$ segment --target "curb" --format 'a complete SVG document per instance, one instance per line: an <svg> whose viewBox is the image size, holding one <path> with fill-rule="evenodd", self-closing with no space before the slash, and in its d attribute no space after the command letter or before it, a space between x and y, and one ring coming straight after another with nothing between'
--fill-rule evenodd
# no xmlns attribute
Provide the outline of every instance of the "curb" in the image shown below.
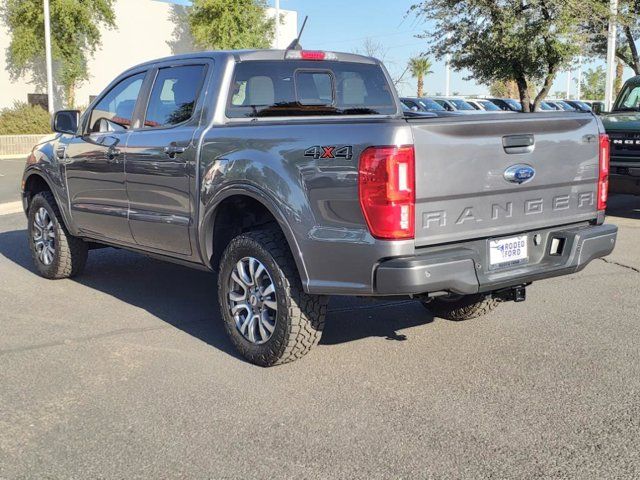
<svg viewBox="0 0 640 480"><path fill-rule="evenodd" d="M4 154L0 155L0 160L22 160L26 161L27 157L31 154L29 153L21 153L19 154Z"/></svg>
<svg viewBox="0 0 640 480"><path fill-rule="evenodd" d="M20 201L16 201L14 202L0 203L0 216L9 215L11 214L22 213L24 212L22 202Z"/></svg>

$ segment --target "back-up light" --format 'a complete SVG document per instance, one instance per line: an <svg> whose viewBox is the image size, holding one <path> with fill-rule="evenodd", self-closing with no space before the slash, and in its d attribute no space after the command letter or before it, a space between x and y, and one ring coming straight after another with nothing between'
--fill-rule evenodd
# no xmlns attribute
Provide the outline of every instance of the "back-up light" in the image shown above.
<svg viewBox="0 0 640 480"><path fill-rule="evenodd" d="M285 59L296 60L311 60L315 61L330 60L336 60L337 56L333 52L329 52L310 50L288 50L285 55Z"/></svg>
<svg viewBox="0 0 640 480"><path fill-rule="evenodd" d="M610 154L610 140L608 134L600 134L599 139L599 167L598 190L597 210L605 210L606 208L608 196L609 172Z"/></svg>
<svg viewBox="0 0 640 480"><path fill-rule="evenodd" d="M364 150L360 157L359 164L359 201L370 232L377 239L391 240L408 239L414 238L415 232L415 169L414 150L413 146L383 146L381 147L370 147Z"/></svg>

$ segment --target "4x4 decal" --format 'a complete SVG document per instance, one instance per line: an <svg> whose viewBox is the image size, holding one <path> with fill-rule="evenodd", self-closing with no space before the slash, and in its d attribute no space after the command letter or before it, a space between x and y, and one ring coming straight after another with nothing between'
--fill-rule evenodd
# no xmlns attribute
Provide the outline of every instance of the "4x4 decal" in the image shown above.
<svg viewBox="0 0 640 480"><path fill-rule="evenodd" d="M306 149L304 153L304 157L311 157L315 159L327 159L340 158L351 159L353 155L353 146L344 146L340 147L336 146L314 146Z"/></svg>

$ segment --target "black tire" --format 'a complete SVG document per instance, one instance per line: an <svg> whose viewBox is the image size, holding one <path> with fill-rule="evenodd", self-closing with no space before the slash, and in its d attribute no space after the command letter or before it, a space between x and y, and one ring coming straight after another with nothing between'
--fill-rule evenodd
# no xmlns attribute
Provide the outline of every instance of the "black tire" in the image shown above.
<svg viewBox="0 0 640 480"><path fill-rule="evenodd" d="M35 195L31 201L28 212L28 238L30 250L37 272L42 276L49 279L59 279L73 277L82 271L86 263L88 252L88 246L84 241L71 235L66 227L52 192L45 191ZM37 227L33 225L36 221L36 216L40 209L45 209L52 224L50 231L53 233L51 261L47 265L40 255L34 237Z"/></svg>
<svg viewBox="0 0 640 480"><path fill-rule="evenodd" d="M500 302L500 300L481 294L475 294L473 295L462 295L464 296L453 295L446 297L438 297L428 301L422 302L425 307L436 316L442 318L455 321L462 321L480 317L488 314L495 310Z"/></svg>
<svg viewBox="0 0 640 480"><path fill-rule="evenodd" d="M280 229L274 226L241 234L231 240L224 252L220 264L218 278L218 299L224 324L232 343L245 359L252 363L265 367L288 363L303 357L319 342L324 326L328 297L306 294L303 290L297 269L286 240ZM241 333L231 312L231 304L229 297L231 290L231 276L238 262L249 257L255 258L263 264L275 288L277 311L275 315L275 327L269 338L262 344L252 343Z"/></svg>

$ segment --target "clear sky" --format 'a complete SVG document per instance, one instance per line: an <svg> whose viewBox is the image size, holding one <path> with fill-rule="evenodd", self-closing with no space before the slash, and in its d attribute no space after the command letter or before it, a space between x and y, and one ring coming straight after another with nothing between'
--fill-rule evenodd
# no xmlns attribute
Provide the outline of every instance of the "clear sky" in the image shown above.
<svg viewBox="0 0 640 480"><path fill-rule="evenodd" d="M280 0L280 8L298 11L299 27L305 16L309 17L301 42L304 48L350 52L361 49L367 37L381 44L385 55L382 59L393 77L399 76L405 69L408 59L419 54L426 49L426 41L415 37L428 29L429 25L416 20L415 16L407 14L408 8L418 0ZM468 72L453 72L451 76L451 91L463 95L488 94L488 87L476 84L473 80L463 80L468 76ZM433 74L426 77L425 88L429 94L444 93L445 87L445 70L443 61L438 62L434 61ZM404 78L406 82L399 86L400 95L415 95L416 81L407 73ZM562 71L558 76L551 93L567 90L567 73ZM600 65L602 60L585 64L585 69ZM167 0L176 3L188 4L190 0ZM572 95L576 90L576 84L572 82ZM270 5L274 6L274 0L267 0ZM628 71L625 78L632 74ZM577 72L573 73L574 80Z"/></svg>

